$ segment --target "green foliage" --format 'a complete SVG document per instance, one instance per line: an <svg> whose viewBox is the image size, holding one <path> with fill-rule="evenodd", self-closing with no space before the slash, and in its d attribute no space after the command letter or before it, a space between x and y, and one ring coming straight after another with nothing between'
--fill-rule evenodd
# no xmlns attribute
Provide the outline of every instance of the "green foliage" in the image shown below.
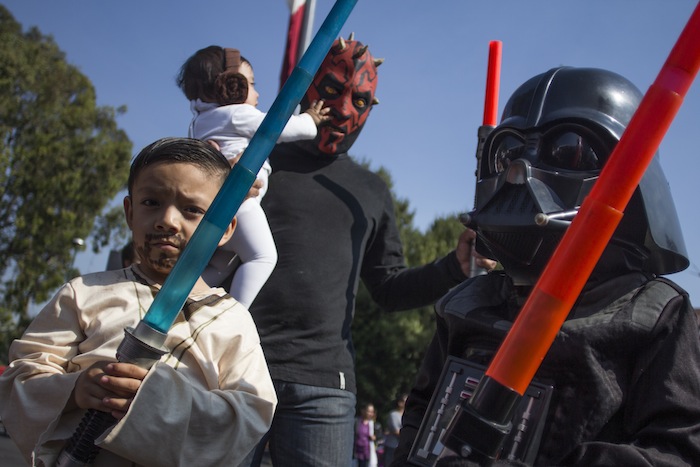
<svg viewBox="0 0 700 467"><path fill-rule="evenodd" d="M91 235L93 239L93 253L98 253L101 248L108 246L117 247L121 249L130 237L131 232L126 223L124 213L123 205L119 203L104 211L102 216L96 218L94 226ZM122 196L118 195L115 197L120 200L127 194L125 190Z"/></svg>
<svg viewBox="0 0 700 467"><path fill-rule="evenodd" d="M394 406L394 401L401 393L408 392L412 386L426 349L435 330L432 306L403 312L385 313L374 303L365 287L361 285L358 292L352 332L356 355L356 368L358 391L358 408L367 401L374 404L378 414L378 420L384 425L386 415ZM459 235L464 229L456 216L436 219L426 233L421 233L413 224L414 215L407 200L398 198L394 195L395 210L407 264L415 266L425 264L443 256L455 248ZM390 176L384 168L375 171L392 187Z"/></svg>
<svg viewBox="0 0 700 467"><path fill-rule="evenodd" d="M27 309L31 302L42 302L62 283L77 272L73 267L75 249L73 238L87 238L100 213L119 190L125 186L132 147L125 132L117 128L116 116L126 110L97 106L95 91L88 78L66 61L64 54L50 37L44 36L34 27L24 34L21 27L4 7L0 4L0 187L2 195L0 206L0 292L0 325L3 331L15 325L19 333L28 322Z"/></svg>

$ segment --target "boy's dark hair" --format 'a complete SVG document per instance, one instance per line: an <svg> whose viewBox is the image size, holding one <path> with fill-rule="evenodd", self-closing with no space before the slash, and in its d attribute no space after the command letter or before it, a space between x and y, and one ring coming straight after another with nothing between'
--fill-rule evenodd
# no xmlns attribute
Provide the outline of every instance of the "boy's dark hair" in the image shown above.
<svg viewBox="0 0 700 467"><path fill-rule="evenodd" d="M167 137L155 141L141 150L132 163L128 181L128 192L131 196L135 179L144 167L161 162L189 163L199 167L217 179L222 185L230 171L230 165L226 158L215 148L211 145L196 139L177 137Z"/></svg>
<svg viewBox="0 0 700 467"><path fill-rule="evenodd" d="M239 54L236 49L227 49L213 45L197 51L183 63L175 82L189 100L199 99L204 102L216 103L220 105L239 104L245 102L248 91L248 84L246 78L237 71L241 63L246 63L253 68L249 61ZM230 51L236 51L236 63L230 63Z"/></svg>

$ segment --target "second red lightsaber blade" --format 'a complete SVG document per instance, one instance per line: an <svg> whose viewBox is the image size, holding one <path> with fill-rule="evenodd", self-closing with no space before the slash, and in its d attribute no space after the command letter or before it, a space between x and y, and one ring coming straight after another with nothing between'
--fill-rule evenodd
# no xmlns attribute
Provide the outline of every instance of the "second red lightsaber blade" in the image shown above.
<svg viewBox="0 0 700 467"><path fill-rule="evenodd" d="M497 122L498 102L500 79L502 48L502 41L491 41L489 44L489 52L485 98L483 121L484 126L496 127Z"/></svg>
<svg viewBox="0 0 700 467"><path fill-rule="evenodd" d="M475 174L477 184L481 175L481 168L483 147L488 136L495 126L497 122L498 101L500 80L500 76L502 45L501 41L491 41L489 44L489 50L485 96L483 122L479 128L477 133L478 141L476 152L476 169ZM486 269L478 266L476 258L473 254L470 260L469 278L486 273ZM475 189L474 203L475 209L478 204Z"/></svg>

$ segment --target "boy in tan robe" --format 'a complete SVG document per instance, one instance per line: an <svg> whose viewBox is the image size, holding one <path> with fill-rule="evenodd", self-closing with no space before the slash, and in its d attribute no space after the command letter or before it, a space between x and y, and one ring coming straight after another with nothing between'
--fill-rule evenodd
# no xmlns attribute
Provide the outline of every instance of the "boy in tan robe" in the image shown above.
<svg viewBox="0 0 700 467"><path fill-rule="evenodd" d="M111 413L117 421L94 442L101 448L93 465L115 466L238 465L269 428L277 401L255 326L247 309L219 288L210 288L199 278L164 341L168 352L149 370L127 363L116 363L116 352L127 327L135 327L147 312L153 300L228 175L231 166L212 146L190 138L165 138L143 149L132 165L124 208L139 261L125 269L90 274L74 279L63 286L10 348L10 365L0 378L0 417L29 464L52 466L88 409ZM220 241L227 241L235 227L235 218Z"/></svg>

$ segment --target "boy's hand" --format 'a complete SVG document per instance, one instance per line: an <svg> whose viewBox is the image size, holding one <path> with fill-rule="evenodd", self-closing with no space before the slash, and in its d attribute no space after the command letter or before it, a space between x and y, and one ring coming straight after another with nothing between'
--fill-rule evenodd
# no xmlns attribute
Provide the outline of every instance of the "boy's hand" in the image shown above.
<svg viewBox="0 0 700 467"><path fill-rule="evenodd" d="M123 418L148 371L133 364L102 361L94 364L82 373L77 380L73 393L74 402L79 407L85 409L93 409L109 413L117 419Z"/></svg>
<svg viewBox="0 0 700 467"><path fill-rule="evenodd" d="M330 111L330 107L324 107L324 100L318 101L313 101L311 105L305 112L311 116L316 126L317 126L322 122L329 120L331 118L328 114Z"/></svg>

